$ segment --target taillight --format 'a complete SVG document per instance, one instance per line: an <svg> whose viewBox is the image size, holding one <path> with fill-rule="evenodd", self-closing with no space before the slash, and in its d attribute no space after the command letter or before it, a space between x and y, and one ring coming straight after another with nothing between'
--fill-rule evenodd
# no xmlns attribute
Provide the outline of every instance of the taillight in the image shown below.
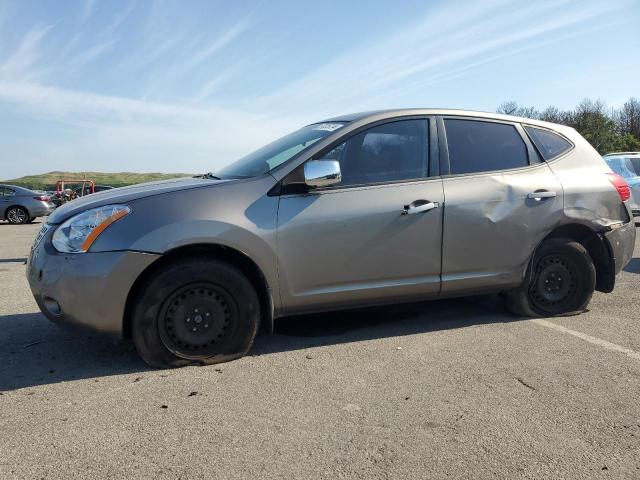
<svg viewBox="0 0 640 480"><path fill-rule="evenodd" d="M40 196L36 197L32 197L36 200L45 202L49 202L50 200L51 199L47 196Z"/></svg>
<svg viewBox="0 0 640 480"><path fill-rule="evenodd" d="M623 202L628 200L631 196L631 194L629 186L623 177L615 173L606 173L609 180L616 189L620 197Z"/></svg>

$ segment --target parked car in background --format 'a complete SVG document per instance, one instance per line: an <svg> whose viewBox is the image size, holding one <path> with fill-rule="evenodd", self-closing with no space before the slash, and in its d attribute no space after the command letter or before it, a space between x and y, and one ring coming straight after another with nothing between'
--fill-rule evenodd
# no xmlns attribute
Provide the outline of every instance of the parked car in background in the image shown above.
<svg viewBox="0 0 640 480"><path fill-rule="evenodd" d="M634 171L635 171L636 175L640 176L640 152L617 152L613 153L605 154L604 158L613 157L623 157L628 159L631 163Z"/></svg>
<svg viewBox="0 0 640 480"><path fill-rule="evenodd" d="M22 224L30 222L39 217L49 215L55 207L48 196L44 193L17 186L0 184L0 218L13 224Z"/></svg>
<svg viewBox="0 0 640 480"><path fill-rule="evenodd" d="M142 358L150 365L160 367L218 363L240 357L250 349L260 324L270 331L277 316L495 292L503 294L508 308L515 314L540 317L584 312L594 291L612 292L616 276L633 256L636 231L631 215L629 186L621 176L612 172L591 145L572 128L523 118L458 110L412 109L346 115L303 127L211 175L125 187L71 201L55 211L38 234L28 260L27 277L38 306L49 319L131 337Z"/></svg>
<svg viewBox="0 0 640 480"><path fill-rule="evenodd" d="M622 152L620 153L612 153L608 154L603 157L610 168L616 173L625 178L631 190L631 207L634 216L640 216L640 153L634 152Z"/></svg>

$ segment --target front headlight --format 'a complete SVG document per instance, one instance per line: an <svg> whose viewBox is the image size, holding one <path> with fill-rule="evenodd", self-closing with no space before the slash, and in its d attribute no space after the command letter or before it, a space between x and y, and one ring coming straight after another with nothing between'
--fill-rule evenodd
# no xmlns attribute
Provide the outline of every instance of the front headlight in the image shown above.
<svg viewBox="0 0 640 480"><path fill-rule="evenodd" d="M101 233L111 224L129 214L131 210L127 205L108 205L86 211L72 217L60 225L54 233L52 243L56 250L63 253L82 253L86 252Z"/></svg>

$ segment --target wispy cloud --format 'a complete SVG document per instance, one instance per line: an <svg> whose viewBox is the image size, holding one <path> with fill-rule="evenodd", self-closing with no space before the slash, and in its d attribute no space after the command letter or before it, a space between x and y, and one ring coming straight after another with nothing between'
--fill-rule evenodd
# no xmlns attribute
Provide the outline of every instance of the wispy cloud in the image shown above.
<svg viewBox="0 0 640 480"><path fill-rule="evenodd" d="M60 116L78 114L102 117L117 115L126 116L139 115L165 117L174 119L179 118L201 118L208 110L193 108L185 105L142 101L123 97L95 94L25 82L0 82L0 100L30 107L38 107L41 111L59 114Z"/></svg>
<svg viewBox="0 0 640 480"><path fill-rule="evenodd" d="M460 66L452 69L448 69L444 72L432 74L409 82L402 82L399 87L389 89L375 97L369 97L367 101L374 104L386 98L392 98L397 95L409 93L458 78L464 77L468 72L488 64L534 50L581 36L592 34L596 32L620 25L621 20L609 22L588 23L582 28L567 30L558 36L550 36L538 35L539 40L531 41L516 46L512 45L489 56L481 56L479 60L467 61ZM564 77L561 81L567 81Z"/></svg>
<svg viewBox="0 0 640 480"><path fill-rule="evenodd" d="M116 39L111 39L95 45L85 50L80 53L72 60L75 65L82 65L92 61L99 57L105 53L112 49L112 48L116 42Z"/></svg>
<svg viewBox="0 0 640 480"><path fill-rule="evenodd" d="M190 31L184 31L179 28L174 29L170 35L158 36L158 30L150 35L145 43L122 63L131 66L131 62L135 62L135 68L145 67L164 59L170 58L169 64L159 76L151 70L143 73L146 78L141 98L148 99L162 97L162 92L176 85L190 84L190 93L182 98L185 102L198 103L206 100L238 72L238 65L244 63L244 60L237 60L231 66L214 57L224 55L225 51L254 25L253 16L247 15L221 31L212 30L206 34L195 35ZM164 33L166 27L161 27L159 31ZM215 74L206 73L214 69L215 64Z"/></svg>
<svg viewBox="0 0 640 480"><path fill-rule="evenodd" d="M564 31L569 27L583 25L612 8L604 3L591 3L580 5L580 9L572 8L564 9L570 2L538 2L522 7L504 2L475 3L471 8L461 9L457 3L448 3L415 24L375 43L352 50L272 93L253 100L264 106L288 101L302 109L308 108L311 102L323 104L327 112L340 111L342 106L367 103L372 97L389 97L389 91L399 94L406 88L415 83L425 84L432 79L469 70L465 65L474 63L480 65L490 58L499 59L503 52L524 45L524 51L552 42L555 35L560 40ZM543 44L535 41L542 38L547 39Z"/></svg>
<svg viewBox="0 0 640 480"><path fill-rule="evenodd" d="M80 12L80 23L82 23L86 22L91 15L93 11L95 4L95 0L85 0L82 8Z"/></svg>
<svg viewBox="0 0 640 480"><path fill-rule="evenodd" d="M234 25L218 37L205 47L193 53L191 57L183 66L184 69L190 69L195 67L208 59L228 45L248 29L251 24L249 19L245 18Z"/></svg>
<svg viewBox="0 0 640 480"><path fill-rule="evenodd" d="M215 92L219 91L226 82L230 81L233 76L231 72L225 72L221 74L214 77L199 88L197 92L190 99L190 103L198 104L210 98Z"/></svg>
<svg viewBox="0 0 640 480"><path fill-rule="evenodd" d="M133 0L126 5L126 7L116 12L116 15L112 19L110 23L100 34L101 36L110 37L127 19L131 14L134 9L137 5L137 1Z"/></svg>
<svg viewBox="0 0 640 480"><path fill-rule="evenodd" d="M258 146L278 134L299 124L300 118L276 118L272 115L221 107L203 108L181 104L143 101L115 96L95 94L29 83L0 82L0 101L21 106L24 112L37 118L67 123L101 132L145 132L146 139L155 134L156 140L162 143L185 143L213 145L217 142L226 143L226 150L237 151L239 146ZM245 132L259 125L260 134L248 138ZM200 140L195 139L196 135L202 135Z"/></svg>
<svg viewBox="0 0 640 480"><path fill-rule="evenodd" d="M41 54L39 47L42 40L54 25L38 25L29 30L22 39L18 47L10 57L0 65L0 78L24 78L28 79L34 76L31 69L37 62L40 58Z"/></svg>

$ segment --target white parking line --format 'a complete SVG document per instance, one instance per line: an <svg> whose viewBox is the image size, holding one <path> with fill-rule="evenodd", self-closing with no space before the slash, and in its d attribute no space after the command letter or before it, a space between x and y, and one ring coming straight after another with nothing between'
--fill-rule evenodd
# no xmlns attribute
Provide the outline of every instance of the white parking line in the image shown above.
<svg viewBox="0 0 640 480"><path fill-rule="evenodd" d="M623 353L636 360L640 360L640 353L613 343L594 337L588 335L584 333L569 329L564 327L542 319L536 319L531 321L539 325L559 331L574 336L592 344L599 346L607 350Z"/></svg>

